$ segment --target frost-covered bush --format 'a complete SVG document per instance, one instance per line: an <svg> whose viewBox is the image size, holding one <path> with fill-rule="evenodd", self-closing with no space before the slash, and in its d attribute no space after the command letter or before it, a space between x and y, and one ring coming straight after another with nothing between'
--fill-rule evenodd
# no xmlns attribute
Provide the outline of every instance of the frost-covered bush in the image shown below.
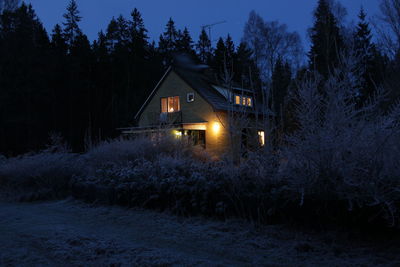
<svg viewBox="0 0 400 267"><path fill-rule="evenodd" d="M369 218L385 216L393 226L398 216L398 212L400 201L400 106L395 107L388 113L383 113L379 108L384 95L381 91L368 103L362 107L358 107L355 100L358 93L355 84L354 67L351 59L343 60L342 66L334 72L327 81L320 80L317 75L305 81L298 89L296 114L299 129L287 138L288 146L282 150L284 157L288 162L281 176L288 181L290 199L297 202L302 206L318 212L322 217L349 216L353 213L362 213Z"/></svg>
<svg viewBox="0 0 400 267"><path fill-rule="evenodd" d="M146 138L126 139L120 139L104 142L93 148L84 155L82 159L87 162L87 166L93 171L112 165L118 165L123 166L130 162L134 162L136 160L146 160L153 161L161 156L168 155L172 155L176 156L183 155L190 155L190 147L175 139L166 137L155 141Z"/></svg>
<svg viewBox="0 0 400 267"><path fill-rule="evenodd" d="M7 158L4 156L0 154L0 166L4 163L6 162Z"/></svg>
<svg viewBox="0 0 400 267"><path fill-rule="evenodd" d="M28 154L5 160L0 166L0 185L6 187L23 191L40 192L46 192L48 196L40 196L50 198L65 194L68 189L68 184L72 176L80 174L82 166L80 165L76 155L65 152L53 152L44 151L34 154Z"/></svg>
<svg viewBox="0 0 400 267"><path fill-rule="evenodd" d="M89 200L101 200L106 202L132 206L139 206L163 210L169 210L179 214L199 214L215 216L237 216L245 218L254 219L261 215L265 216L264 210L271 211L272 207L264 208L276 202L270 199L276 195L270 193L276 183L273 177L276 173L278 158L254 153L249 155L249 159L238 166L233 165L231 161L215 161L198 159L198 151L194 152L184 144L174 143L166 147L155 145L147 140L132 140L130 141L122 141L110 142L91 151L85 157L86 165L92 165L90 175L85 175L75 178L71 188L75 196ZM108 154L111 149L113 154Z"/></svg>

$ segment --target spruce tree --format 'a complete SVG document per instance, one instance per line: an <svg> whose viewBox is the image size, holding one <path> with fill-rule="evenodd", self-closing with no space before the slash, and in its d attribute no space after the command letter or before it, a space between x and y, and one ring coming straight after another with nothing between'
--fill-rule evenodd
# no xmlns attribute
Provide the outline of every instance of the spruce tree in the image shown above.
<svg viewBox="0 0 400 267"><path fill-rule="evenodd" d="M68 45L71 46L72 44L75 40L81 33L78 23L81 21L82 17L79 16L80 12L79 12L77 4L75 0L70 0L69 4L67 8L67 12L62 16L67 20L63 23L64 27L64 34Z"/></svg>
<svg viewBox="0 0 400 267"><path fill-rule="evenodd" d="M233 60L235 52L235 46L233 41L230 35L228 33L226 40L225 39L226 54L227 58L231 61Z"/></svg>
<svg viewBox="0 0 400 267"><path fill-rule="evenodd" d="M206 29L203 29L200 34L199 39L196 45L197 54L199 59L201 63L206 64L210 64L211 59L212 57L212 53L211 42L205 30Z"/></svg>
<svg viewBox="0 0 400 267"><path fill-rule="evenodd" d="M106 39L106 46L108 51L113 51L118 41L118 35L117 37L118 30L118 26L117 22L113 16L107 27L105 35Z"/></svg>
<svg viewBox="0 0 400 267"><path fill-rule="evenodd" d="M67 46L66 41L63 34L61 26L58 24L56 24L53 30L51 37L51 45L52 49L63 55L67 53Z"/></svg>
<svg viewBox="0 0 400 267"><path fill-rule="evenodd" d="M64 37L62 29L60 25L56 24L52 32L50 46L51 60L50 58L51 63L52 75L49 76L50 89L51 91L53 113L55 117L53 122L54 126L53 131L62 133L64 137L67 130L68 115L69 103L67 102L68 98L68 89L67 85L69 79L68 75L69 67L69 62L67 56L68 50L68 46Z"/></svg>
<svg viewBox="0 0 400 267"><path fill-rule="evenodd" d="M227 51L224 40L220 37L217 43L216 48L214 51L213 57L212 60L212 68L219 74L220 74L224 73L225 67L228 67L226 63L227 63ZM230 70L229 67L228 70Z"/></svg>
<svg viewBox="0 0 400 267"><path fill-rule="evenodd" d="M177 51L178 32L175 26L175 22L170 18L166 25L165 31L161 36L160 34L159 45L159 50L161 54L163 57L163 61L164 67L165 67L169 66L172 62L173 56L173 52Z"/></svg>
<svg viewBox="0 0 400 267"><path fill-rule="evenodd" d="M145 50L145 49L148 45L148 39L147 32L148 32L144 25L144 21L143 21L141 13L135 8L132 12L131 14L132 20L130 29L132 48L132 52L136 55L140 54L140 56L144 56Z"/></svg>
<svg viewBox="0 0 400 267"><path fill-rule="evenodd" d="M272 110L275 114L277 125L281 124L283 115L283 112L285 104L285 100L287 96L289 87L291 83L292 75L290 66L288 62L284 62L279 58L276 63L273 71L272 78L272 101L271 106Z"/></svg>
<svg viewBox="0 0 400 267"><path fill-rule="evenodd" d="M340 55L344 48L343 38L340 33L340 29L328 3L326 0L319 0L317 8L314 15L314 24L311 30L311 49L309 53L309 66L312 71L315 70L317 71L326 78L327 78L329 74L338 64Z"/></svg>
<svg viewBox="0 0 400 267"><path fill-rule="evenodd" d="M371 30L369 24L366 20L366 14L362 7L359 14L359 22L357 26L356 31L354 35L354 46L355 54L357 62L356 67L356 71L355 75L358 76L358 93L357 99L360 105L361 105L369 98L373 96L375 89L375 83L380 82L379 73L379 61L381 57L378 55L379 53L376 48L372 41L372 37Z"/></svg>
<svg viewBox="0 0 400 267"><path fill-rule="evenodd" d="M50 132L55 114L51 108L51 94L49 90L49 75L52 71L50 62L51 58L49 38L42 24L37 17L31 5L23 4L15 10L6 12L0 15L0 116L1 123L0 138L0 151L15 153L21 153L40 148L46 141L48 132Z"/></svg>
<svg viewBox="0 0 400 267"><path fill-rule="evenodd" d="M235 59L233 68L234 70L235 80L245 88L254 89L261 88L261 83L260 79L259 70L256 65L252 57L253 53L251 49L247 47L246 43L242 42L237 48L235 54Z"/></svg>
<svg viewBox="0 0 400 267"><path fill-rule="evenodd" d="M181 32L179 31L177 42L176 41L177 51L184 53L192 57L192 59L195 55L195 52L193 48L193 41L188 29L185 27L183 31L184 32Z"/></svg>

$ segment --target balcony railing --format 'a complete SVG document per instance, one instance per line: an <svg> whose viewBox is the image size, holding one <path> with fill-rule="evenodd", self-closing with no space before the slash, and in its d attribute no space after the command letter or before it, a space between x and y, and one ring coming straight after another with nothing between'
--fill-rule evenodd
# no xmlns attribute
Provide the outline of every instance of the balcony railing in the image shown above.
<svg viewBox="0 0 400 267"><path fill-rule="evenodd" d="M182 117L182 111L177 111L179 112L165 113L155 113L157 112L148 113L148 121L151 123L149 124L160 125L160 124L167 125L182 123L183 122Z"/></svg>

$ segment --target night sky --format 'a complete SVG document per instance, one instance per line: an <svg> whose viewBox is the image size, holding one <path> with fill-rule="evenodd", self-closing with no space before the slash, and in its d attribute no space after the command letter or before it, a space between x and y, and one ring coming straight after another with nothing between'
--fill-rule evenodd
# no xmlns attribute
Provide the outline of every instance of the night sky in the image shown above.
<svg viewBox="0 0 400 267"><path fill-rule="evenodd" d="M136 6L142 14L151 39L158 40L159 35L163 32L167 21L171 16L175 21L178 28L188 27L194 39L197 40L202 25L226 20L227 23L215 26L212 33L213 40L220 36L226 36L229 32L237 44L241 39L244 25L248 17L249 12L254 9L267 20L277 20L288 25L289 30L299 32L303 39L303 44L308 44L306 31L312 24L312 10L316 7L317 0L201 0L83 0L77 0L83 19L80 25L84 32L92 40L96 39L99 31L106 28L111 18L120 14L128 17L131 10ZM25 0L31 3L47 29L50 33L54 25L63 21L62 17L69 0ZM366 10L369 16L376 15L379 11L379 0L341 0L342 4L348 9L347 21L355 20L361 6Z"/></svg>

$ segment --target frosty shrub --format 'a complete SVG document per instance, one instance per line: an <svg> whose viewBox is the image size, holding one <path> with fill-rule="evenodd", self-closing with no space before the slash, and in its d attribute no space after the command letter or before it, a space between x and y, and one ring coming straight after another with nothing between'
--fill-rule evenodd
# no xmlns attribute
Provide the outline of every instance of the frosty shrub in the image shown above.
<svg viewBox="0 0 400 267"><path fill-rule="evenodd" d="M4 163L6 162L7 158L4 156L0 154L0 166Z"/></svg>
<svg viewBox="0 0 400 267"><path fill-rule="evenodd" d="M5 187L24 192L29 192L33 194L32 199L39 198L51 198L63 195L68 191L68 184L72 176L80 174L81 168L78 163L76 155L64 152L53 152L43 151L38 153L25 155L8 159L0 165L0 184L3 188Z"/></svg>
<svg viewBox="0 0 400 267"><path fill-rule="evenodd" d="M239 166L232 165L231 161L217 161L205 160L204 154L199 161L199 151L175 140L164 141L159 144L155 144L149 140L138 139L136 140L119 140L107 142L92 150L85 156L86 166L90 166L89 173L73 179L72 190L74 196L92 201L103 201L107 203L151 208L161 210L169 210L175 213L183 215L234 216L255 220L262 216L266 218L266 213L271 210L271 204L278 202L271 199L277 195L271 192L277 183L273 178L278 165L275 157L253 153L249 154L249 159Z"/></svg>
<svg viewBox="0 0 400 267"><path fill-rule="evenodd" d="M136 160L146 160L153 161L161 156L168 155L172 155L176 156L183 155L190 155L191 148L186 144L179 142L175 139L166 137L156 141L152 141L146 138L126 139L118 139L104 142L93 148L83 156L83 160L87 163L87 167L91 169L91 171L95 171L111 165L116 165L123 166L130 162L134 162Z"/></svg>
<svg viewBox="0 0 400 267"><path fill-rule="evenodd" d="M334 220L341 220L340 216L351 216L358 213L368 219L385 217L393 225L397 222L400 199L400 105L396 106L389 112L383 113L379 107L384 97L382 90L378 90L377 95L361 108L357 107L355 99L358 93L356 84L357 79L351 57L347 57L342 63L341 67L335 71L327 81L321 80L317 74L310 77L298 87L296 116L297 114L298 131L287 137L288 145L283 151L283 155L288 162L282 174L283 179L287 179L290 190L288 198L298 203L300 207L311 210L322 217L328 217Z"/></svg>

